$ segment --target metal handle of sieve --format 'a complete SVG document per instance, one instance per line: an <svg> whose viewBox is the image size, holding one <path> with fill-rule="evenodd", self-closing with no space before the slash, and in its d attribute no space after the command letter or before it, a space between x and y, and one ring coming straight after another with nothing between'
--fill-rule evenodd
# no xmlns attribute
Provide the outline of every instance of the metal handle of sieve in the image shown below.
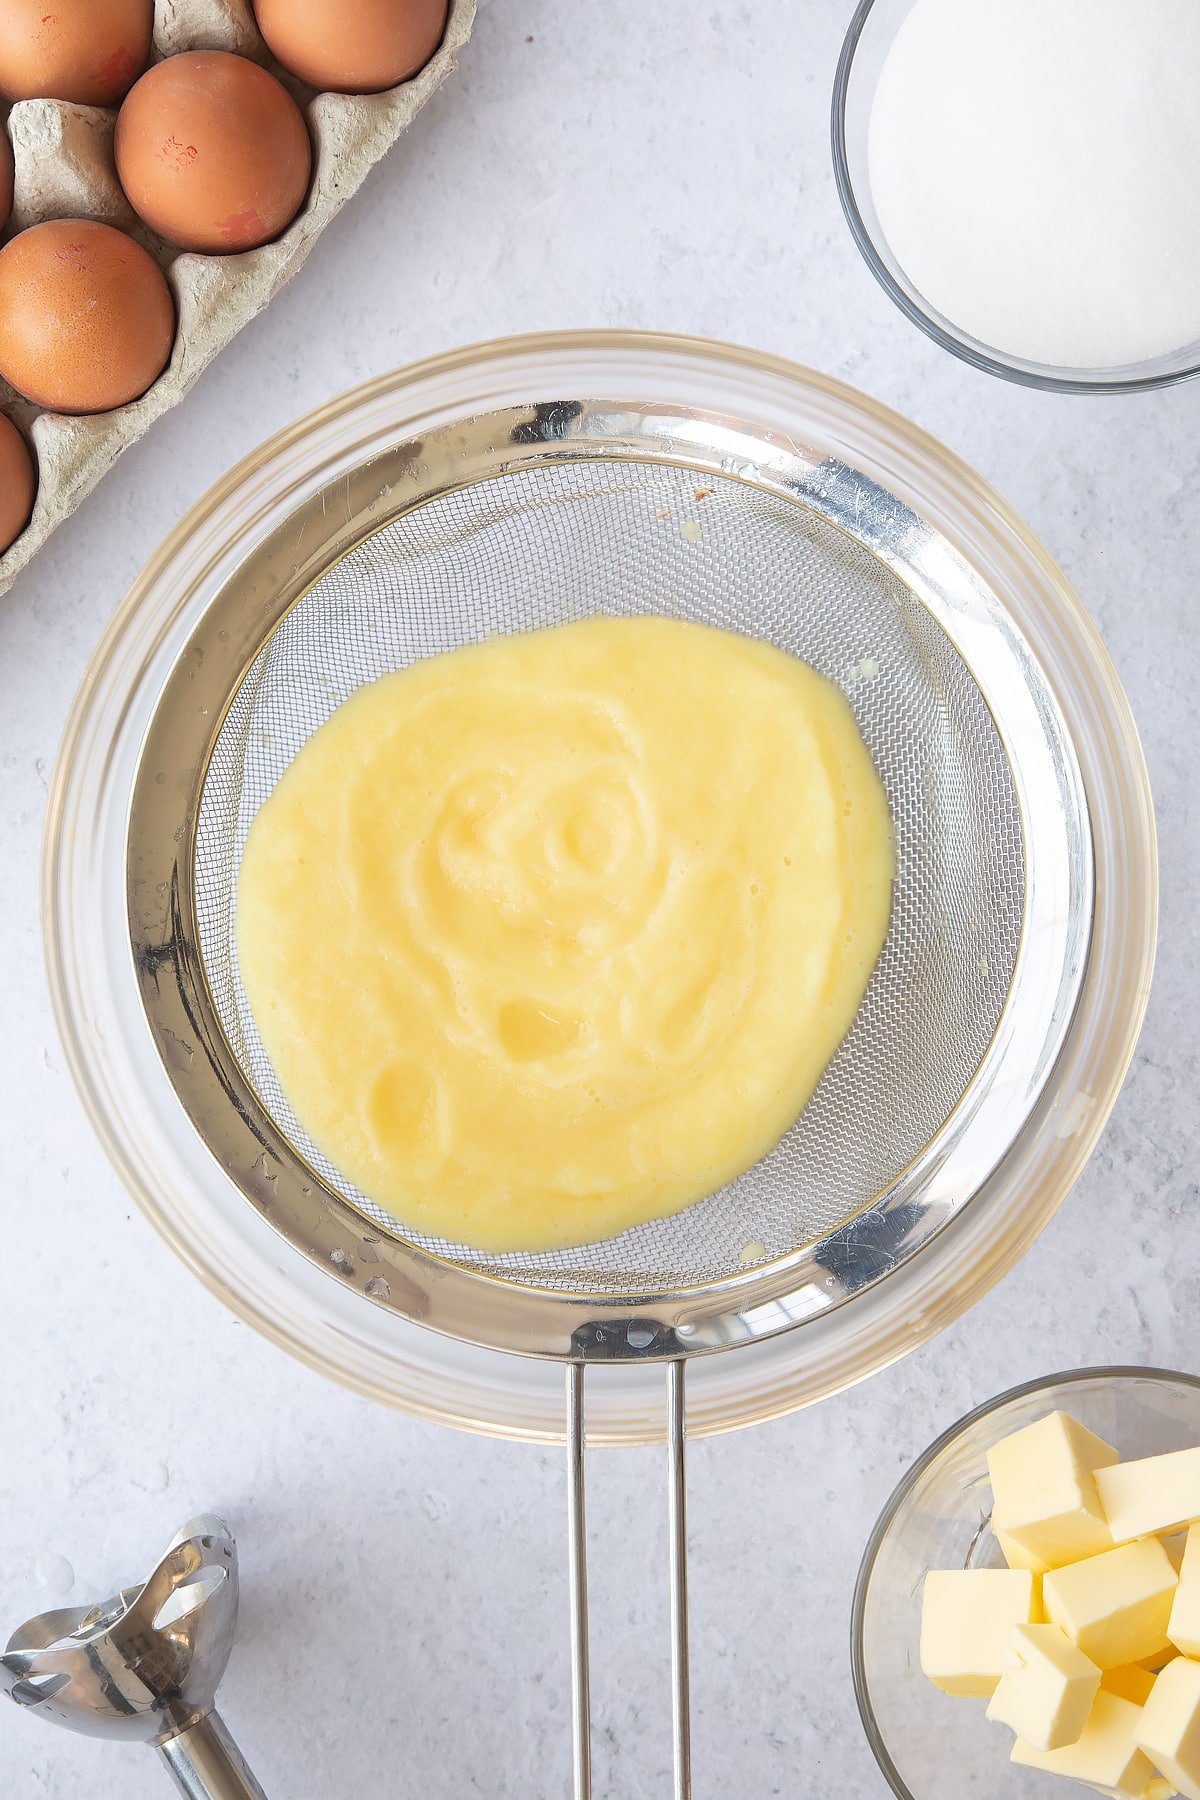
<svg viewBox="0 0 1200 1800"><path fill-rule="evenodd" d="M673 1742L674 1758L674 1800L691 1800L690 1688L688 1638L684 1361L678 1358L667 1365L667 1420ZM585 1434L584 1407L584 1364L576 1361L567 1366L568 1531L572 1658L573 1786L575 1800L592 1800L590 1691L584 1474Z"/></svg>

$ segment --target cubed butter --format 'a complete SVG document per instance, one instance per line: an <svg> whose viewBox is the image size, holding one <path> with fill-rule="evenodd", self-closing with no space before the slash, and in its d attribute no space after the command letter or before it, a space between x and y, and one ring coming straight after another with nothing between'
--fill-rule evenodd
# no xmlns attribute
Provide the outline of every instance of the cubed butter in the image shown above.
<svg viewBox="0 0 1200 1800"><path fill-rule="evenodd" d="M1153 1775L1138 1800L1175 1800L1177 1791L1164 1777ZM1088 1787L1093 1791L1105 1795L1110 1800L1125 1800L1120 1790L1098 1786L1088 1783Z"/></svg>
<svg viewBox="0 0 1200 1800"><path fill-rule="evenodd" d="M1014 1627L1009 1659L1011 1666L1005 1669L989 1703L986 1717L1010 1726L1020 1738L1041 1750L1051 1750L1076 1743L1084 1730L1100 1685L1100 1670L1074 1646L1058 1625L1034 1624Z"/></svg>
<svg viewBox="0 0 1200 1800"><path fill-rule="evenodd" d="M921 1669L932 1682L947 1693L968 1696L990 1696L1004 1671L1014 1626L1032 1622L1038 1607L1037 1578L1028 1571L972 1569L928 1572L924 1585L920 1647Z"/></svg>
<svg viewBox="0 0 1200 1800"><path fill-rule="evenodd" d="M1174 1800L1177 1792L1165 1778L1155 1775L1151 1779L1137 1800ZM1088 1790L1107 1796L1107 1800L1124 1800L1120 1790L1100 1786L1087 1782Z"/></svg>
<svg viewBox="0 0 1200 1800"><path fill-rule="evenodd" d="M1188 1533L1186 1530L1165 1536L1160 1535L1160 1540L1177 1573L1181 1570L1182 1562L1186 1547Z"/></svg>
<svg viewBox="0 0 1200 1800"><path fill-rule="evenodd" d="M1102 1688L1098 1693L1084 1731L1076 1744L1044 1752L1018 1738L1012 1752L1012 1762L1081 1780L1113 1794L1144 1800L1156 1771L1134 1738L1143 1710L1131 1702Z"/></svg>
<svg viewBox="0 0 1200 1800"><path fill-rule="evenodd" d="M1156 1654L1168 1646L1167 1628L1178 1577L1160 1543L1152 1538L1120 1546L1069 1567L1055 1569L1043 1576L1043 1603L1048 1620L1061 1626L1070 1639L1102 1670L1119 1667Z"/></svg>
<svg viewBox="0 0 1200 1800"><path fill-rule="evenodd" d="M1164 1777L1154 1775L1138 1800L1175 1800L1177 1791ZM1119 1790L1087 1784L1093 1791L1107 1796L1109 1800L1122 1800Z"/></svg>
<svg viewBox="0 0 1200 1800"><path fill-rule="evenodd" d="M1040 1574L1045 1572L1048 1566L1042 1558L1031 1553L1013 1539L997 1525L993 1518L992 1527L993 1534L1009 1568L1028 1570Z"/></svg>
<svg viewBox="0 0 1200 1800"><path fill-rule="evenodd" d="M1105 1517L1114 1541L1123 1542L1154 1533L1165 1533L1200 1520L1200 1446L1105 1468L1098 1468L1095 1479Z"/></svg>
<svg viewBox="0 0 1200 1800"><path fill-rule="evenodd" d="M1155 1680L1155 1686L1143 1710L1136 1735L1138 1743L1162 1775L1168 1779L1187 1800L1200 1800L1200 1663L1181 1656L1168 1665Z"/></svg>
<svg viewBox="0 0 1200 1800"><path fill-rule="evenodd" d="M1168 1627L1168 1634L1173 1645L1186 1656L1200 1658L1200 1526L1194 1526L1189 1530Z"/></svg>
<svg viewBox="0 0 1200 1800"><path fill-rule="evenodd" d="M1058 1410L1000 1441L987 1454L993 1494L993 1528L1004 1540L1048 1569L1103 1552L1113 1544L1097 1488L1095 1471L1118 1462L1118 1452L1067 1414Z"/></svg>
<svg viewBox="0 0 1200 1800"><path fill-rule="evenodd" d="M1155 1775L1148 1784L1139 1800L1175 1800L1177 1790L1163 1777ZM1096 1787L1093 1791L1120 1799L1115 1790Z"/></svg>
<svg viewBox="0 0 1200 1800"><path fill-rule="evenodd" d="M1100 1685L1104 1690L1115 1693L1139 1706L1144 1705L1154 1685L1156 1674L1136 1663L1105 1671L1102 1675Z"/></svg>

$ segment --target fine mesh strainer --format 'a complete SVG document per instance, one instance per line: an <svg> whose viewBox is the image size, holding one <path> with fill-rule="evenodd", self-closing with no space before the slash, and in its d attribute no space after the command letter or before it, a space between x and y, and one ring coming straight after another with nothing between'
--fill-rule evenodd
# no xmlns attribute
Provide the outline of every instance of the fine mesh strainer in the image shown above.
<svg viewBox="0 0 1200 1800"><path fill-rule="evenodd" d="M1083 784L1063 718L1029 646L985 582L908 508L859 471L740 419L657 401L557 400L532 396L528 404L461 415L346 471L270 533L224 581L161 689L134 782L127 846L129 927L144 1005L167 1072L201 1137L245 1194L296 1247L378 1305L475 1345L560 1360L567 1366L577 1795L590 1792L583 1511L583 1377L589 1362L662 1361L668 1374L677 1794L689 1793L683 1454L687 1358L754 1342L851 1303L927 1246L1002 1161L1028 1118L1064 1040L1087 962L1092 900L1091 846ZM301 746L358 686L406 663L489 636L597 614L669 614L759 636L805 659L844 687L887 790L897 836L898 872L890 935L855 1024L810 1103L777 1148L744 1177L683 1213L596 1244L539 1255L487 1255L409 1230L345 1181L297 1126L259 1039L239 981L233 935L237 871L251 820Z"/></svg>

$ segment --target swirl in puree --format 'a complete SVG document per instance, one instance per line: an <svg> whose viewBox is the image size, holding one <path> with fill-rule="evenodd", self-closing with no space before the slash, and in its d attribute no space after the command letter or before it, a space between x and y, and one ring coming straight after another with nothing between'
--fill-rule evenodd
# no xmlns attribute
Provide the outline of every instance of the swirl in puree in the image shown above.
<svg viewBox="0 0 1200 1800"><path fill-rule="evenodd" d="M599 1239L683 1208L745 1171L777 1142L801 1110L854 1019L888 928L894 867L890 818L883 789L843 694L804 663L755 639L659 617L595 619L498 639L418 662L359 690L304 745L252 823L238 883L237 940L242 979L259 1032L298 1121L345 1177L409 1228L492 1252L545 1250Z"/></svg>

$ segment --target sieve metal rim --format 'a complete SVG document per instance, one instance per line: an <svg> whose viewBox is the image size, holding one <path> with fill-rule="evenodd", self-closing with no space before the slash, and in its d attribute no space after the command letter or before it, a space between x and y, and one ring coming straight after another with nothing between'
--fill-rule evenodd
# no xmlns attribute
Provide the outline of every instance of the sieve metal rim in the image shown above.
<svg viewBox="0 0 1200 1800"><path fill-rule="evenodd" d="M813 508L898 571L952 636L1006 628L1010 655L1040 727L1058 754L1042 761L1071 820L1072 840L1049 877L1032 940L1046 970L1047 930L1061 953L1051 1026L1025 1074L992 1110L1020 1126L1050 1075L1083 979L1092 917L1092 862L1084 786L1061 712L1015 624L966 563L907 507L860 473L743 419L663 404L636 405L604 400L549 403L470 415L358 465L321 490L256 547L219 590L159 695L135 779L127 842L130 920L143 1000L167 1074L206 1143L214 1149L208 1112L217 1091L225 1120L238 1119L239 1143L221 1131L215 1152L236 1184L298 1249L376 1301L423 1325L490 1347L543 1356L661 1357L715 1350L775 1334L843 1302L886 1276L934 1234L993 1170L1012 1137L997 1132L974 1162L965 1193L941 1132L919 1172L931 1164L918 1233L906 1224L903 1244L886 1239L886 1206L877 1205L845 1227L835 1276L805 1252L704 1287L640 1298L587 1296L502 1283L380 1234L303 1166L263 1112L216 1025L195 1003L207 990L188 914L189 883L180 879L180 843L188 856L208 754L237 684L271 627L332 562L402 511L452 487L543 461L603 456L662 462L750 482ZM991 1053L947 1125L974 1115L995 1056ZM1044 800L1032 791L1020 794L1025 821L1039 813ZM631 1349L627 1332L650 1319L650 1343ZM1015 722L992 708L1007 749ZM198 1099L197 1067L214 1077ZM204 1058L178 1050L198 1038ZM996 1039L1013 1030L1007 1008ZM200 694L218 703L200 711L193 703ZM190 704L191 735L179 728Z"/></svg>
<svg viewBox="0 0 1200 1800"><path fill-rule="evenodd" d="M771 1258L771 1266L781 1273L799 1269L821 1275L824 1293L816 1278L808 1282L811 1310L825 1310L866 1286L878 1273L863 1248L875 1253L879 1246L880 1224L907 1202L921 1172L936 1163L938 1147L964 1114L969 1114L976 1091L985 1083L992 1050L1004 1027L999 1019L968 1086L919 1153L898 1166L892 1180L852 1216L860 1222L857 1232L836 1231L817 1236L797 1250ZM236 679L225 707L214 714L214 728L207 755L197 773L196 791L203 796L227 721L267 642L316 587L336 571L339 564L388 528L391 518L362 530L355 530L336 555L321 565L318 577L282 603L258 651L251 647L247 664ZM537 409L551 455L533 448L536 439L523 408L488 415L489 435L498 423L503 429L494 434L529 446L537 462L568 466L583 462L620 467L623 458L582 448L572 457L553 452L567 408L555 405ZM225 1047L227 1078L255 1097L264 1121L275 1121L272 1106L226 1033L209 975L202 931L197 928L193 909L187 904L187 935L195 937L215 1034ZM320 1168L286 1132L278 1141L286 1147L288 1163L300 1168L336 1209L348 1209L356 1228L381 1233L364 1240L372 1246L365 1259L375 1262L381 1237L408 1241L400 1226L371 1217L364 1220L353 1198L331 1188ZM740 1272L735 1271L709 1280L682 1280L665 1288L658 1284L643 1289L643 1302L654 1320L678 1296L730 1290ZM517 1287L545 1296L578 1298L587 1306L610 1310L628 1303L628 1290L583 1296L583 1288L570 1289L560 1282L542 1284L532 1271L526 1278L505 1276L505 1292ZM501 480L510 472L507 464L472 472L470 483L433 485L393 517L406 517L450 492L471 490ZM700 475L709 482L719 479L711 470L702 472L694 462L683 463L674 452L650 457L643 445L633 444L624 462L636 461L636 467L670 468L686 475L690 482ZM636 1346L640 1360L655 1360L671 1353L670 1332L648 1330L644 1318L630 1322L630 1336L651 1340ZM432 1256L434 1262L490 1282L496 1279L489 1270L446 1254L427 1243L410 1247ZM595 1340L603 1356L612 1355L612 1332L606 1320L596 1321ZM197 835L202 819L198 810L186 843L189 863L194 864L199 853ZM355 1252L349 1245L337 1265L346 1272ZM671 416L664 410L649 423L658 431ZM756 482L743 482L765 492L760 467L755 466ZM572 1341L575 1349L589 1338L578 1327ZM830 484L830 464L822 464L822 480ZM183 884L185 904L192 900L190 884ZM857 544L840 526L832 526L834 532ZM461 446L461 435L455 426L449 429ZM371 471L368 467L363 474L369 492ZM911 1224L905 1224L906 1239L912 1234ZM723 481L743 479L722 474ZM429 450L429 440L423 441L422 453ZM861 496L855 495L854 507L858 510ZM377 1287L377 1275L366 1278ZM924 1243L924 1231L915 1240ZM871 1212L869 1224L862 1216ZM754 1273L762 1272L756 1261Z"/></svg>

